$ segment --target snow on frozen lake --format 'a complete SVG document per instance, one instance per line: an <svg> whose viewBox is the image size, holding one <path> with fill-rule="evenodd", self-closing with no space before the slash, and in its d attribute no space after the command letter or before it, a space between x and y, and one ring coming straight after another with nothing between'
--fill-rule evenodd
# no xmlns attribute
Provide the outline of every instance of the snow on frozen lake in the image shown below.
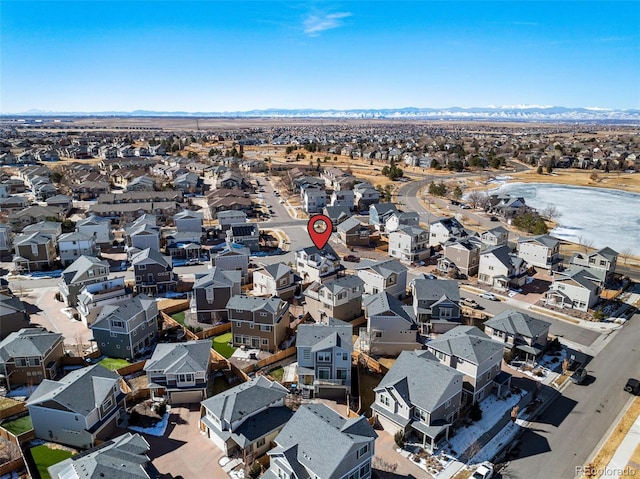
<svg viewBox="0 0 640 479"><path fill-rule="evenodd" d="M584 187L538 183L507 183L490 192L506 193L524 198L527 204L541 211L549 205L554 205L561 214L557 220L559 226L550 232L554 237L577 243L580 236L593 242L594 248L610 247L619 252L628 249L635 255L640 255L640 194L612 189Z"/></svg>

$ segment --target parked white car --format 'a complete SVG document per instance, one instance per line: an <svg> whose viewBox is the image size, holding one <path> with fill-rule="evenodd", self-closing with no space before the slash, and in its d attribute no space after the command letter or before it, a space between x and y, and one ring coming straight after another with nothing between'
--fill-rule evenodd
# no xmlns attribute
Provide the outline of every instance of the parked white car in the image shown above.
<svg viewBox="0 0 640 479"><path fill-rule="evenodd" d="M472 479L490 479L493 475L493 464L486 462L480 465L472 475Z"/></svg>
<svg viewBox="0 0 640 479"><path fill-rule="evenodd" d="M493 301L497 301L498 299L495 295L495 294L489 292L485 292L485 293L480 294L480 297L484 299L487 299Z"/></svg>

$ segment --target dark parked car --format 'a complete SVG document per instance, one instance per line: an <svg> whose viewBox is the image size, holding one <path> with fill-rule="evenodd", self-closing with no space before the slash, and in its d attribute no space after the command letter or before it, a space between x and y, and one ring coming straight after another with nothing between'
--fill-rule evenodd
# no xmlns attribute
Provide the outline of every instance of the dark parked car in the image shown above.
<svg viewBox="0 0 640 479"><path fill-rule="evenodd" d="M624 388L624 390L635 395L640 395L640 382L638 379L630 378L627 382Z"/></svg>
<svg viewBox="0 0 640 479"><path fill-rule="evenodd" d="M573 373L570 378L570 380L576 384L582 384L585 380L587 376L587 370L581 367L576 369Z"/></svg>
<svg viewBox="0 0 640 479"><path fill-rule="evenodd" d="M499 219L495 216L491 216L490 219L490 221L495 222L499 221Z"/></svg>
<svg viewBox="0 0 640 479"><path fill-rule="evenodd" d="M343 260L349 262L354 262L358 263L360 260L361 259L357 256L353 255L348 255L344 256Z"/></svg>

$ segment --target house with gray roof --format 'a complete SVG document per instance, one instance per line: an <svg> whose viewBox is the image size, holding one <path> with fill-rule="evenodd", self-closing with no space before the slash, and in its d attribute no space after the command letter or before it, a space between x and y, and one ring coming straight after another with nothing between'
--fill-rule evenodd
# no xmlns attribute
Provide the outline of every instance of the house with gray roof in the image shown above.
<svg viewBox="0 0 640 479"><path fill-rule="evenodd" d="M349 321L362 316L362 300L364 289L364 281L356 275L346 275L322 283L315 280L303 293L305 297L307 306L306 311L313 317L316 322L326 322L330 317L344 321Z"/></svg>
<svg viewBox="0 0 640 479"><path fill-rule="evenodd" d="M330 245L327 245L321 250L314 246L300 249L295 252L295 269L302 279L302 284L308 284L314 281L327 281L335 278L338 274L344 270L339 257Z"/></svg>
<svg viewBox="0 0 640 479"><path fill-rule="evenodd" d="M103 282L107 280L110 270L109 263L105 260L101 260L92 256L82 256L77 259L62 272L61 280L59 286L60 293L65 303L71 307L75 307L78 303L78 297L83 287L91 284Z"/></svg>
<svg viewBox="0 0 640 479"><path fill-rule="evenodd" d="M108 439L113 433L122 415L125 395L120 388L121 378L117 373L98 364L72 371L58 381L45 379L30 396L27 403L36 438L80 448L89 448L95 446L96 442Z"/></svg>
<svg viewBox="0 0 640 479"><path fill-rule="evenodd" d="M493 339L504 344L504 348L509 351L515 356L523 357L527 361L533 361L544 352L547 344L550 323L540 319L534 318L524 313L513 310L505 310L484 323L484 332Z"/></svg>
<svg viewBox="0 0 640 479"><path fill-rule="evenodd" d="M278 382L271 381L264 376L258 376L248 381L202 401L201 406L200 429L228 458L239 454L247 466L269 450L274 439L295 413L283 403L289 391Z"/></svg>
<svg viewBox="0 0 640 479"><path fill-rule="evenodd" d="M496 379L501 372L504 346L491 338L475 326L458 326L426 343L427 349L443 364L453 368L464 374L464 379L462 397L462 405L469 405L482 400L498 386L498 395L509 390L510 376L505 372L506 383L502 378Z"/></svg>
<svg viewBox="0 0 640 479"><path fill-rule="evenodd" d="M0 224L0 257L12 250L12 246L14 234L11 226L6 224Z"/></svg>
<svg viewBox="0 0 640 479"><path fill-rule="evenodd" d="M518 288L525 284L527 275L527 264L522 258L511 252L510 248L506 245L502 245L481 252L478 270L478 282L489 285L494 289L501 291L506 291L512 288Z"/></svg>
<svg viewBox="0 0 640 479"><path fill-rule="evenodd" d="M50 237L54 242L54 244L57 244L58 238L62 233L62 223L57 221L45 221L47 220L32 224L24 227L22 231L23 234L28 234L39 233Z"/></svg>
<svg viewBox="0 0 640 479"><path fill-rule="evenodd" d="M407 212L402 212L398 211L390 215L385 222L385 230L389 233L398 229L404 226L419 226L419 214L413 211Z"/></svg>
<svg viewBox="0 0 640 479"><path fill-rule="evenodd" d="M251 252L249 248L238 245L230 245L230 246L216 253L212 254L210 260L211 266L226 271L241 271L243 285L248 282L248 265L250 260Z"/></svg>
<svg viewBox="0 0 640 479"><path fill-rule="evenodd" d="M428 244L433 247L443 243L452 238L463 239L476 234L473 231L467 230L456 218L451 217L447 218L443 218L434 222L429 225L429 237Z"/></svg>
<svg viewBox="0 0 640 479"><path fill-rule="evenodd" d="M501 226L499 226L483 232L482 232L480 236L482 243L488 247L506 245L508 242L509 231Z"/></svg>
<svg viewBox="0 0 640 479"><path fill-rule="evenodd" d="M29 327L29 317L24 304L18 297L8 293L0 293L0 340L5 338L10 334L25 328Z"/></svg>
<svg viewBox="0 0 640 479"><path fill-rule="evenodd" d="M351 357L353 350L352 325L329 317L327 324L316 323L312 324L302 324L298 326L296 338L298 387L302 390L303 397L337 398L344 399L351 388Z"/></svg>
<svg viewBox="0 0 640 479"><path fill-rule="evenodd" d="M590 309L594 308L598 302L602 291L601 282L602 276L598 277L596 274L592 274L595 270L574 265L563 271L554 272L553 281L549 289L545 294L545 304L562 308L569 308L587 312Z"/></svg>
<svg viewBox="0 0 640 479"><path fill-rule="evenodd" d="M148 248L134 255L131 260L133 266L137 292L152 295L161 295L167 292L176 291L178 281L177 276L173 271L173 267L170 259L163 255L159 251Z"/></svg>
<svg viewBox="0 0 640 479"><path fill-rule="evenodd" d="M281 344L285 340L290 322L289 304L278 297L253 297L241 295L233 295L227 303L228 319L232 326L232 339L234 347L242 347L274 352L278 350Z"/></svg>
<svg viewBox="0 0 640 479"><path fill-rule="evenodd" d="M459 284L456 280L444 280L421 278L417 278L411 282L411 288L413 299L413 312L423 333L437 332L442 333L460 324L461 316Z"/></svg>
<svg viewBox="0 0 640 479"><path fill-rule="evenodd" d="M379 192L369 183L365 182L355 183L353 188L354 194L354 203L358 211L363 212L368 211L370 206L379 202Z"/></svg>
<svg viewBox="0 0 640 479"><path fill-rule="evenodd" d="M1 379L8 390L22 386L38 384L45 379L55 379L59 372L61 359L65 353L62 334L50 332L43 328L26 328L11 333L0 342L0 370L2 374Z"/></svg>
<svg viewBox="0 0 640 479"><path fill-rule="evenodd" d="M336 230L339 238L343 244L349 247L354 246L371 246L379 237L379 232L371 225L361 223L358 219L352 216L336 226Z"/></svg>
<svg viewBox="0 0 640 479"><path fill-rule="evenodd" d="M71 457L48 468L48 473L52 479L100 479L104 478L115 479L156 479L161 476L147 455L150 450L150 446L140 434L125 433L125 434L109 440L89 450L76 454Z"/></svg>
<svg viewBox="0 0 640 479"><path fill-rule="evenodd" d="M378 231L383 232L385 231L385 225L387 220L394 214L398 212L398 211L394 203L371 203L369 207L369 224L373 225ZM361 210L362 208L359 206Z"/></svg>
<svg viewBox="0 0 640 479"><path fill-rule="evenodd" d="M418 342L418 325L411 305L404 305L397 298L386 292L382 292L365 297L363 305L367 324L366 328L361 328L357 347L371 355L397 356L401 351L418 349L422 346Z"/></svg>
<svg viewBox="0 0 640 479"><path fill-rule="evenodd" d="M275 263L277 264L265 265L260 269L253 271L253 294L256 296L276 296L287 301L292 298L298 286L299 279L290 267L283 263Z"/></svg>
<svg viewBox="0 0 640 479"><path fill-rule="evenodd" d="M96 239L94 235L89 235L85 233L77 231L63 234L58 237L58 247L60 259L63 266L68 266L81 256L98 256L100 250L96 243Z"/></svg>
<svg viewBox="0 0 640 479"><path fill-rule="evenodd" d="M196 274L190 306L192 315L195 315L198 321L215 324L226 321L228 317L227 304L230 298L241 293L241 286L242 278L241 271L226 271L216 266L206 273L200 273Z"/></svg>
<svg viewBox="0 0 640 479"><path fill-rule="evenodd" d="M111 245L114 239L111 229L111 222L108 218L104 218L92 215L77 222L76 225L76 231L81 233L93 235L97 244L100 246L104 246Z"/></svg>
<svg viewBox="0 0 640 479"><path fill-rule="evenodd" d="M177 231L182 232L194 232L202 235L204 213L188 210L184 210L174 214L174 221Z"/></svg>
<svg viewBox="0 0 640 479"><path fill-rule="evenodd" d="M25 271L27 272L45 270L52 268L57 257L57 253L54 239L47 235L35 232L30 234L23 234L15 237L13 243L15 253L13 259L14 269L18 271Z"/></svg>
<svg viewBox="0 0 640 479"><path fill-rule="evenodd" d="M458 277L457 274L461 274L468 277L476 275L478 271L480 254L483 244L478 237L469 237L464 239L451 238L442 245L443 249L443 254L438 260L438 271L450 277Z"/></svg>
<svg viewBox="0 0 640 479"><path fill-rule="evenodd" d="M161 397L174 404L185 403L198 403L205 398L211 369L211 340L198 340L179 343L158 343L152 356L146 363L144 367L153 397Z"/></svg>
<svg viewBox="0 0 640 479"><path fill-rule="evenodd" d="M561 260L560 253L560 241L549 235L540 235L532 237L523 237L519 239L517 244L518 256L522 259L530 266L551 270L556 269Z"/></svg>
<svg viewBox="0 0 640 479"><path fill-rule="evenodd" d="M98 347L103 355L125 359L135 359L148 350L156 343L158 334L158 326L157 322L158 312L157 303L155 299L140 293L140 295L119 304L108 304L104 306L91 326L92 333Z"/></svg>
<svg viewBox="0 0 640 479"><path fill-rule="evenodd" d="M107 305L115 305L130 301L132 297L133 289L126 286L125 277L116 277L107 280L85 285L80 291L77 297L77 303L76 308L82 322L88 327L92 325L102 310Z"/></svg>
<svg viewBox="0 0 640 479"><path fill-rule="evenodd" d="M368 295L377 294L381 292L386 292L399 299L406 297L407 291L407 274L408 268L396 259L388 259L390 260L374 262L362 261L356 268L357 274L364 282L364 296Z"/></svg>
<svg viewBox="0 0 640 479"><path fill-rule="evenodd" d="M403 351L375 389L375 401L371 407L373 416L382 427L392 435L400 431L405 435L412 433L418 436L423 447L432 453L443 439L448 439L451 426L460 413L464 374L441 363L429 351Z"/></svg>
<svg viewBox="0 0 640 479"><path fill-rule="evenodd" d="M617 263L618 253L609 247L606 247L590 253L578 253L574 254L569 263L587 269L591 275L597 279L602 287L611 280L616 268Z"/></svg>
<svg viewBox="0 0 640 479"><path fill-rule="evenodd" d="M402 263L414 263L428 258L431 254L431 249L428 244L429 236L429 231L418 226L400 226L399 228L389 233L388 253L391 257L399 259Z"/></svg>
<svg viewBox="0 0 640 479"><path fill-rule="evenodd" d="M364 416L347 419L323 404L309 404L301 406L275 439L276 446L268 453L270 457L270 468L263 474L262 479L300 478L329 479L337 479L353 477L366 478L371 477L372 460L375 454L375 441L377 434Z"/></svg>
<svg viewBox="0 0 640 479"><path fill-rule="evenodd" d="M352 214L349 208L345 206L324 206L322 214L330 218L333 228L335 232L338 225L352 216Z"/></svg>

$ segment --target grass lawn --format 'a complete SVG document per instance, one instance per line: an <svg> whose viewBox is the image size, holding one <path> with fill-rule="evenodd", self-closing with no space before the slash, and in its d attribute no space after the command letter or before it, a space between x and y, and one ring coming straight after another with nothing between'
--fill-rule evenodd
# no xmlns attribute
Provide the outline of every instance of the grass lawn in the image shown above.
<svg viewBox="0 0 640 479"><path fill-rule="evenodd" d="M179 312L172 315L171 316L173 319L182 325L185 326L185 311L181 311L183 312Z"/></svg>
<svg viewBox="0 0 640 479"><path fill-rule="evenodd" d="M104 367L113 371L127 366L131 364L127 360L123 359L115 358L105 358L98 362Z"/></svg>
<svg viewBox="0 0 640 479"><path fill-rule="evenodd" d="M2 423L2 428L11 433L17 436L26 432L33 429L32 423L29 415L12 420Z"/></svg>
<svg viewBox="0 0 640 479"><path fill-rule="evenodd" d="M236 349L228 344L232 338L232 334L233 333L229 332L222 335L214 337L212 341L212 345L213 349L226 358L230 358L233 354Z"/></svg>
<svg viewBox="0 0 640 479"><path fill-rule="evenodd" d="M31 449L31 453L40 475L41 479L52 479L47 470L48 467L71 457L72 453L66 450L60 449L52 449L45 445L40 445Z"/></svg>
<svg viewBox="0 0 640 479"><path fill-rule="evenodd" d="M284 369L283 367L278 367L268 372L270 373L267 373L277 381L281 383L284 375Z"/></svg>

